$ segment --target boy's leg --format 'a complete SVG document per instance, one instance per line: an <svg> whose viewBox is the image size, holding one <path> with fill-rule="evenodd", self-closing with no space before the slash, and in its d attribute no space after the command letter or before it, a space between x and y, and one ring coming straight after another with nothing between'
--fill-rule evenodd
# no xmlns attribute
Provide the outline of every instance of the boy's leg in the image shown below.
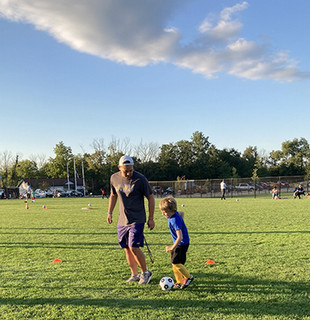
<svg viewBox="0 0 310 320"><path fill-rule="evenodd" d="M182 276L182 281L183 280L183 278L190 278L191 276L191 275L188 271L183 264L174 264L173 266L173 270L177 270L175 271ZM179 283L180 283L183 281L179 282L178 280L176 281Z"/></svg>
<svg viewBox="0 0 310 320"><path fill-rule="evenodd" d="M173 251L171 253L171 261L176 279L177 283L183 283L184 279L190 278L192 276L191 275L187 270L184 265L186 261L186 253L189 245L187 244L188 245L179 246Z"/></svg>
<svg viewBox="0 0 310 320"><path fill-rule="evenodd" d="M173 271L176 281L176 283L181 284L183 283L183 276L182 274L176 266L177 265L172 264L172 267Z"/></svg>

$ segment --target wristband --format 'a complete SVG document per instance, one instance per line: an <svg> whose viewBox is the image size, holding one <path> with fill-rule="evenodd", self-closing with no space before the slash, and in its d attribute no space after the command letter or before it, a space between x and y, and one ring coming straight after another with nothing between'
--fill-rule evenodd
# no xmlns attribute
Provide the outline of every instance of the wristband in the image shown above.
<svg viewBox="0 0 310 320"><path fill-rule="evenodd" d="M114 212L109 212L107 213L112 215L113 213Z"/></svg>
<svg viewBox="0 0 310 320"><path fill-rule="evenodd" d="M153 222L154 218L148 218L148 220L152 220Z"/></svg>

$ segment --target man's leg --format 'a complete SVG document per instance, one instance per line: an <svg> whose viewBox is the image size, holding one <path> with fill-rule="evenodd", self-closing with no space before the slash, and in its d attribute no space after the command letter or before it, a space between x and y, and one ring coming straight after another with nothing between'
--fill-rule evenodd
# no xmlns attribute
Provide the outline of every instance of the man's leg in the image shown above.
<svg viewBox="0 0 310 320"><path fill-rule="evenodd" d="M130 268L132 275L138 275L138 271L137 264L136 260L134 256L129 248L125 248L124 250L125 250L127 262Z"/></svg>
<svg viewBox="0 0 310 320"><path fill-rule="evenodd" d="M132 257L135 261L137 265L141 268L141 272L139 284L148 284L152 277L152 272L148 271L147 269L146 262L144 254L140 248L143 244L144 234L143 236L144 223L142 224L137 224L133 225L130 229L128 241L129 250Z"/></svg>
<svg viewBox="0 0 310 320"><path fill-rule="evenodd" d="M128 240L128 245L132 259L134 259L136 264L138 264L141 269L142 273L147 271L146 262L144 254L140 248L143 244L144 234L143 236L144 224L136 224L130 227L130 228Z"/></svg>
<svg viewBox="0 0 310 320"><path fill-rule="evenodd" d="M141 250L140 248L136 247L130 247L129 249L130 253L129 256L134 259L136 267L136 269L138 264L142 272L146 272L147 270L146 262L144 254Z"/></svg>

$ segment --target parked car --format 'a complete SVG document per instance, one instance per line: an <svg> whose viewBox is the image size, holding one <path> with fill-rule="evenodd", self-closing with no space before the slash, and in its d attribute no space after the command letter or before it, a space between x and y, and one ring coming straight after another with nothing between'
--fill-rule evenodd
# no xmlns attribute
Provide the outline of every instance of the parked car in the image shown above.
<svg viewBox="0 0 310 320"><path fill-rule="evenodd" d="M252 185L248 183L239 183L239 185L235 186L235 190L240 191L250 191L254 190L254 185Z"/></svg>
<svg viewBox="0 0 310 320"><path fill-rule="evenodd" d="M64 191L64 196L69 197L83 197L84 195L83 193L78 191L73 190L69 190L65 192Z"/></svg>
<svg viewBox="0 0 310 320"><path fill-rule="evenodd" d="M171 195L173 195L174 191L172 187L169 187L165 190L164 195L164 196Z"/></svg>
<svg viewBox="0 0 310 320"><path fill-rule="evenodd" d="M44 198L46 197L46 193L45 191L40 189L36 189L35 192L35 198Z"/></svg>
<svg viewBox="0 0 310 320"><path fill-rule="evenodd" d="M4 189L0 189L0 199L3 199L5 195L5 190Z"/></svg>
<svg viewBox="0 0 310 320"><path fill-rule="evenodd" d="M266 182L263 182L259 185L265 190L271 190L273 187L270 183Z"/></svg>
<svg viewBox="0 0 310 320"><path fill-rule="evenodd" d="M161 186L153 186L153 194L156 195L160 195L162 193L162 189Z"/></svg>
<svg viewBox="0 0 310 320"><path fill-rule="evenodd" d="M87 196L88 194L88 190L86 188L82 187L77 187L77 191L81 193L82 193L83 197L84 195Z"/></svg>
<svg viewBox="0 0 310 320"><path fill-rule="evenodd" d="M46 197L53 197L54 195L54 191L51 189L49 189L45 191Z"/></svg>
<svg viewBox="0 0 310 320"><path fill-rule="evenodd" d="M56 194L56 197L64 197L65 195L65 191L63 189L59 189L52 188L48 189L45 193L47 198L48 197L54 197Z"/></svg>
<svg viewBox="0 0 310 320"><path fill-rule="evenodd" d="M289 184L287 182L281 181L279 181L275 183L275 186L279 187L277 188L282 188L289 187Z"/></svg>
<svg viewBox="0 0 310 320"><path fill-rule="evenodd" d="M257 184L255 186L256 190L261 191L263 190L263 187L261 185Z"/></svg>

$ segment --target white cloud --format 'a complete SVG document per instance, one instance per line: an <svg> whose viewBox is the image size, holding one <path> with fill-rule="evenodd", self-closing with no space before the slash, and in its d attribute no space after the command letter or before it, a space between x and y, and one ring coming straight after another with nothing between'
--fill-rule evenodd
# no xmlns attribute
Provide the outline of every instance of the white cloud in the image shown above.
<svg viewBox="0 0 310 320"><path fill-rule="evenodd" d="M256 79L269 78L277 80L290 80L307 77L307 73L302 75L298 70L296 62L289 59L288 55L281 52L274 56L268 55L268 47L241 38L242 24L238 19L234 19L235 14L248 8L248 3L244 1L233 6L223 9L216 18L209 16L201 23L195 39L186 46L181 46L182 31L170 25L171 19L184 1L170 0L81 0L0 0L0 16L11 20L33 24L38 29L50 33L54 38L76 50L128 65L144 66L152 63L169 62L181 67L187 68L208 78L217 76L221 72L250 79Z"/></svg>
<svg viewBox="0 0 310 320"><path fill-rule="evenodd" d="M244 2L237 4L236 5L232 7L228 7L222 10L221 15L220 15L222 20L227 21L229 21L230 20L232 15L237 12L240 11L247 9L248 5L248 4L245 0Z"/></svg>
<svg viewBox="0 0 310 320"><path fill-rule="evenodd" d="M64 43L76 50L130 65L137 65L142 66L148 64L166 60L171 55L179 36L177 32L165 32L165 22L169 17L177 1L173 0L168 4L163 0L154 0L150 1L140 0L127 1L117 0L52 0L0 0L0 12L8 19L34 24L37 29L46 31L59 41Z"/></svg>

